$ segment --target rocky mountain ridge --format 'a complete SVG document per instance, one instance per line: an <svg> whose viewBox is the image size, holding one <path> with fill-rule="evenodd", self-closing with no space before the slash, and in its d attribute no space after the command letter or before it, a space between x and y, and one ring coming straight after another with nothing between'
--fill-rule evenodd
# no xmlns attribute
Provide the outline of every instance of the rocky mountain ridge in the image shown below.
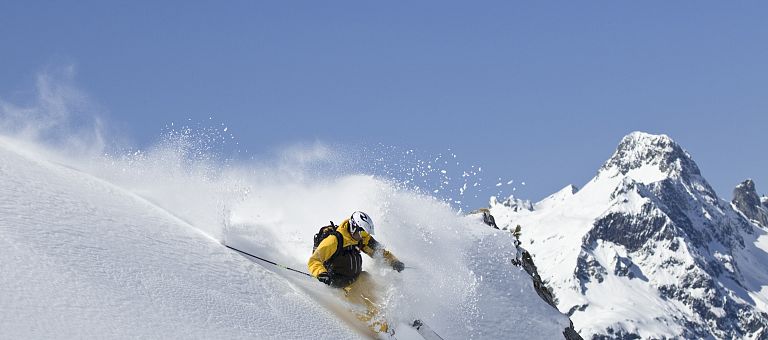
<svg viewBox="0 0 768 340"><path fill-rule="evenodd" d="M732 205L738 210L747 218L768 229L768 205L764 196L762 199L758 195L754 183L751 179L747 179L736 187L733 192L733 196Z"/></svg>
<svg viewBox="0 0 768 340"><path fill-rule="evenodd" d="M762 286L768 285L768 278L757 269L768 264L768 239L759 225L764 207L754 191L754 186L744 185L743 194L731 204L720 199L704 178L689 153L667 136L635 132L623 138L615 152L599 170L596 176L579 191L568 189L535 204L533 210L514 210L508 205L491 202L491 210L500 228L523 225L523 242L537 260L544 278L550 281L560 301L558 308L571 316L577 329L584 338L760 338L768 336L767 294L763 293Z"/></svg>

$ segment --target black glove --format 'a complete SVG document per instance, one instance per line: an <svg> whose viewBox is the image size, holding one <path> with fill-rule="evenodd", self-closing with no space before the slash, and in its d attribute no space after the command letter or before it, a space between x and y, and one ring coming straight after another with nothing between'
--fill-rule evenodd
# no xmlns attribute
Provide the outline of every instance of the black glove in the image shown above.
<svg viewBox="0 0 768 340"><path fill-rule="evenodd" d="M400 272L405 269L405 267L404 263L398 260L396 260L391 264L393 269L397 271L398 272Z"/></svg>
<svg viewBox="0 0 768 340"><path fill-rule="evenodd" d="M318 281L319 281L327 285L331 285L331 279L330 275L326 272L322 273L317 276Z"/></svg>

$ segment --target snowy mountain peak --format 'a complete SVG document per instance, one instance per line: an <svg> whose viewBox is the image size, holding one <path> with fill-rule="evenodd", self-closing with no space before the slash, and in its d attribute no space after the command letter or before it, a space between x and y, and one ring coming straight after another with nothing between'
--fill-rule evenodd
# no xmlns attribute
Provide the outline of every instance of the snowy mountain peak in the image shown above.
<svg viewBox="0 0 768 340"><path fill-rule="evenodd" d="M593 179L577 192L569 194L569 187L537 203L535 211L512 211L501 205L491 208L500 227L523 226L522 241L541 266L542 277L549 280L559 301L558 307L570 316L583 338L768 338L768 290L763 289L768 283L763 264L768 260L768 231L756 228L755 212L765 211L750 180L737 187L733 204L721 200L703 177L689 154L668 136L635 132L623 138L615 152Z"/></svg>
<svg viewBox="0 0 768 340"><path fill-rule="evenodd" d="M541 209L545 209L556 206L565 201L577 193L579 189L575 186L570 184L557 192L549 196L538 202L534 205L534 209L538 210Z"/></svg>
<svg viewBox="0 0 768 340"><path fill-rule="evenodd" d="M757 193L753 179L747 179L736 186L733 193L734 195L734 203L737 201L742 201L747 204L755 206L761 205L760 197L757 194Z"/></svg>
<svg viewBox="0 0 768 340"><path fill-rule="evenodd" d="M750 179L748 179L736 186L733 192L733 198L732 203L734 207L749 219L756 222L764 227L768 227L768 209L762 199L758 196L754 182Z"/></svg>
<svg viewBox="0 0 768 340"><path fill-rule="evenodd" d="M534 209L532 204L530 200L524 200L516 198L514 195L510 195L508 198L499 203L497 197L493 196L490 199L490 206L492 207L496 205L500 204L513 210L514 211L531 211Z"/></svg>
<svg viewBox="0 0 768 340"><path fill-rule="evenodd" d="M648 183L668 177L688 177L692 175L700 175L700 170L689 154L679 145L666 135L654 135L642 132L633 132L623 138L613 155L602 167L598 175L606 174L610 177L631 174L640 182ZM647 171L652 171L651 175Z"/></svg>

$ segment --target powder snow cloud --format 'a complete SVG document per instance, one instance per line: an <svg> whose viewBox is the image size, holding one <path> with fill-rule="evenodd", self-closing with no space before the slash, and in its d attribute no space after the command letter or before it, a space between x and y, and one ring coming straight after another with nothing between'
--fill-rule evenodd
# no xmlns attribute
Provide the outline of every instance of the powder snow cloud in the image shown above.
<svg viewBox="0 0 768 340"><path fill-rule="evenodd" d="M99 112L102 111L86 93L77 87L74 81L76 70L74 65L46 67L35 75L35 87L33 93L21 93L25 99L10 100L0 96L0 133L29 141L38 142L77 154L99 154L106 148L105 125Z"/></svg>

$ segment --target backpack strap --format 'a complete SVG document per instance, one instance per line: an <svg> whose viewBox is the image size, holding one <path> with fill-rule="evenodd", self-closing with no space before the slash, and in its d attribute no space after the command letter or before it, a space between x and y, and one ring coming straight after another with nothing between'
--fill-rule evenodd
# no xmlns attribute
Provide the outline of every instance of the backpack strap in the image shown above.
<svg viewBox="0 0 768 340"><path fill-rule="evenodd" d="M343 248L343 237L339 231L334 230L333 233L337 240L337 247L336 252L332 255L331 259L332 258L338 254L340 254Z"/></svg>
<svg viewBox="0 0 768 340"><path fill-rule="evenodd" d="M343 248L343 237L340 232L339 233L336 229L338 226L333 223L335 222L331 221L330 220L330 225L333 229L332 233L336 238L337 242L337 246L336 250L326 262L330 261L339 254L340 254Z"/></svg>

